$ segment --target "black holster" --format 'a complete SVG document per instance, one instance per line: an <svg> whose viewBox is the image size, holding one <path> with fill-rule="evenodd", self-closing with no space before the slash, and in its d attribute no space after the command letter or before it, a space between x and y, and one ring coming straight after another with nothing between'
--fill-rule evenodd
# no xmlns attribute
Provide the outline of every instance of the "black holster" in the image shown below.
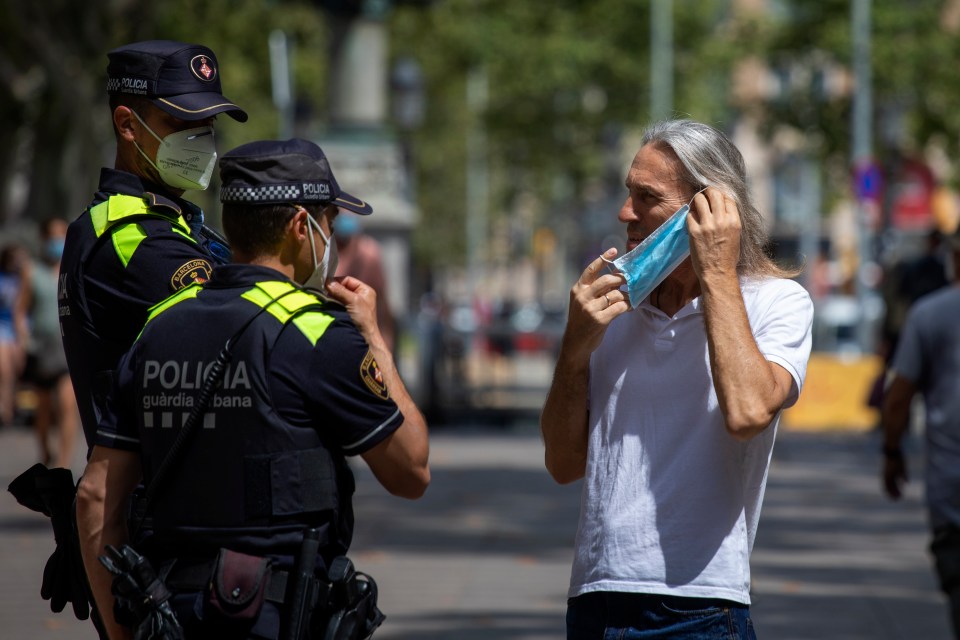
<svg viewBox="0 0 960 640"><path fill-rule="evenodd" d="M365 640L371 637L386 617L377 607L377 599L378 595L376 582L368 575L356 571L350 559L345 556L339 556L333 560L328 571L328 578L331 584L330 596L325 609L317 612L314 617L315 625L313 633L316 640Z"/></svg>
<svg viewBox="0 0 960 640"><path fill-rule="evenodd" d="M305 532L294 570L291 574L284 601L285 611L281 640L304 640L308 637L314 640L364 640L370 638L386 617L377 607L377 589L375 581L368 575L356 572L352 563L346 556L337 556L331 563L327 571L327 580L317 579L315 575L320 536L318 529L309 529Z"/></svg>

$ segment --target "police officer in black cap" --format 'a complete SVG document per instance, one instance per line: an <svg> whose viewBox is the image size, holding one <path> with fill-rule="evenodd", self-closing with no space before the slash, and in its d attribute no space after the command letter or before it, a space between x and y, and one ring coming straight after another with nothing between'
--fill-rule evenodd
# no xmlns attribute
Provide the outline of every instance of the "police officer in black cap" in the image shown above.
<svg viewBox="0 0 960 640"><path fill-rule="evenodd" d="M209 278L213 265L230 259L226 242L203 224L203 211L181 197L186 190L206 189L215 166L214 118L222 112L243 123L248 115L221 93L221 70L214 52L205 46L171 41L146 41L123 46L108 53L107 88L117 144L115 168L102 168L98 189L91 204L69 227L62 260L59 292L62 335L87 443L91 446L112 370L142 328L149 307L186 286Z"/></svg>
<svg viewBox="0 0 960 640"><path fill-rule="evenodd" d="M290 638L289 611L298 606L290 580L306 531L320 544L315 565L321 578L325 569L340 568L351 541L353 477L344 457L360 455L383 486L396 496L419 498L429 482L427 429L424 419L405 388L377 324L375 291L355 278L331 279L336 269L335 220L341 208L368 215L371 206L341 190L321 149L310 141L297 140L253 142L227 153L221 160L223 223L236 263L215 267L210 282L183 290L156 307L130 351L123 357L78 495L78 521L87 572L100 610L111 610L110 575L97 561L107 544L117 546L127 541L122 505L140 480L146 485L151 536L133 540L174 594L171 603L188 637L232 637ZM321 586L314 625L328 602ZM203 335L190 329L203 325Z"/></svg>
<svg viewBox="0 0 960 640"><path fill-rule="evenodd" d="M206 46L170 41L146 41L123 46L108 53L107 86L117 145L115 167L101 169L99 187L89 207L69 226L61 262L58 291L61 327L67 361L88 446L92 444L114 368L143 326L149 307L184 287L208 279L213 266L230 258L226 242L203 224L203 211L181 197L185 190L206 188L216 160L213 121L222 112L243 123L248 114L221 94L220 68L214 53ZM57 613L70 602L80 620L89 616L87 588L75 533L73 507L75 488L71 471L34 465L8 487L21 504L51 517L57 545L45 567L41 594Z"/></svg>

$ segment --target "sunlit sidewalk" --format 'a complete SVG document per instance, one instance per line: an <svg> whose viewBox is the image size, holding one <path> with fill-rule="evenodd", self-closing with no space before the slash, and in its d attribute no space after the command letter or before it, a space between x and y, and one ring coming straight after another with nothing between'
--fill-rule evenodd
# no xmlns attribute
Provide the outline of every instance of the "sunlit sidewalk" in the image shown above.
<svg viewBox="0 0 960 640"><path fill-rule="evenodd" d="M433 482L423 500L411 502L387 495L361 463L355 465L359 487L355 498L357 527L352 555L358 569L376 577L387 621L376 637L385 640L542 640L563 638L566 594L579 502L579 484L557 487L543 470L543 452L535 424L506 429L449 426L434 430L431 453ZM759 637L768 640L946 640L949 636L946 608L936 587L926 549L927 535L921 498L920 463L916 442L911 449L913 480L903 501L893 504L880 494L878 436L841 429L833 432L782 432L778 440L753 559L753 613ZM53 545L48 520L17 505L5 489L0 496L0 559L5 569L0 579L0 637L32 640L97 638L88 622L77 622L69 612L54 615L38 594L42 569ZM15 475L34 462L36 454L31 432L20 427L0 429L0 480L4 489Z"/></svg>

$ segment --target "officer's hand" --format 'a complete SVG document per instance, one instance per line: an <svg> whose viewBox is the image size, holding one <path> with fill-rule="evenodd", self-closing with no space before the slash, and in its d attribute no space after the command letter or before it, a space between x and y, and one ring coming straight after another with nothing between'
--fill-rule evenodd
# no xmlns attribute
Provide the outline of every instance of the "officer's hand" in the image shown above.
<svg viewBox="0 0 960 640"><path fill-rule="evenodd" d="M909 480L905 459L902 455L900 456L886 457L884 461L883 474L884 487L888 497L894 500L898 500L902 495L902 491L904 484Z"/></svg>
<svg viewBox="0 0 960 640"><path fill-rule="evenodd" d="M377 295L375 290L358 279L351 276L335 278L327 283L327 292L331 298L343 305L347 310L351 318L368 342L375 338L382 338L378 327L376 311L377 301Z"/></svg>

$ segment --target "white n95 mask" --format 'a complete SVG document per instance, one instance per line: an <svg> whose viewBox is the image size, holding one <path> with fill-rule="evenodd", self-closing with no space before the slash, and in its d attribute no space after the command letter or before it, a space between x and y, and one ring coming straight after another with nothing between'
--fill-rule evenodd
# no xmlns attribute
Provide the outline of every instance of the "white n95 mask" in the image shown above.
<svg viewBox="0 0 960 640"><path fill-rule="evenodd" d="M666 221L631 251L611 261L601 256L613 269L623 275L626 280L630 306L634 309L690 255L689 236L686 225L690 206L688 202L670 216Z"/></svg>
<svg viewBox="0 0 960 640"><path fill-rule="evenodd" d="M140 117L136 112L131 111L151 135L161 142L157 152L156 162L152 161L137 144L138 151L158 172L163 182L172 188L186 190L204 190L208 187L215 165L217 157L213 127L208 125L171 133L161 139Z"/></svg>
<svg viewBox="0 0 960 640"><path fill-rule="evenodd" d="M319 261L317 257L317 248L312 233L308 234L313 255L314 269L302 286L318 289L325 292L327 282L335 275L338 264L338 255L336 243L332 241L333 229L329 237L324 233L320 225L309 213L307 217L309 227L316 229L326 245L323 256Z"/></svg>

